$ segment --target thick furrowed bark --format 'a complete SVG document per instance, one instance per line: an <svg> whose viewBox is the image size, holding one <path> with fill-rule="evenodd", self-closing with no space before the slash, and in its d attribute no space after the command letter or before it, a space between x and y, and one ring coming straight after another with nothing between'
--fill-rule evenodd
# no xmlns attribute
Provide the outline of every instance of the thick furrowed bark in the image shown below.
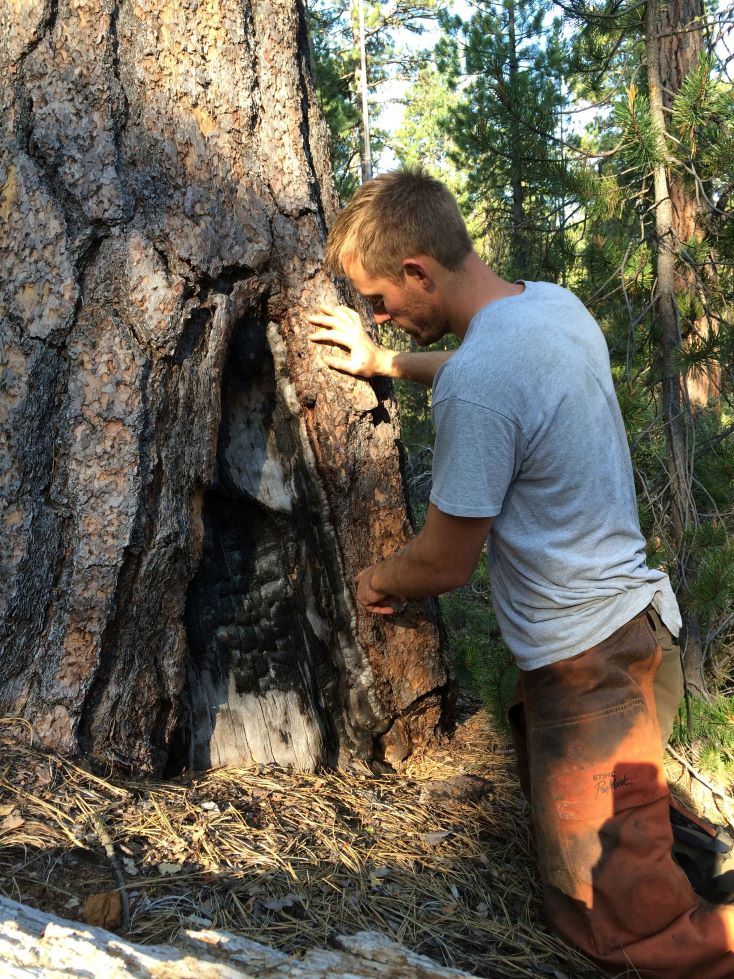
<svg viewBox="0 0 734 979"><path fill-rule="evenodd" d="M7 10L11 29L4 41L0 207L7 220L2 362L6 382L0 401L5 437L0 458L3 509L0 668L2 711L28 717L39 739L52 748L139 770L267 760L307 767L351 755L399 757L430 735L444 712L448 675L430 614L387 624L357 614L351 585L355 571L407 540L408 534L391 401L367 384L328 372L307 340L306 310L340 298L322 268L326 221L335 208L324 129L311 92L302 8L287 1L173 3L83 1Z"/></svg>

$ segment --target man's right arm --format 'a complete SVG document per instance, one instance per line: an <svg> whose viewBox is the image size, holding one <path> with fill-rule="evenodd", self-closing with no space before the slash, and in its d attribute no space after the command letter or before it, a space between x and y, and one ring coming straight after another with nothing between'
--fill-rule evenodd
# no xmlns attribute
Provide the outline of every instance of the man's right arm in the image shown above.
<svg viewBox="0 0 734 979"><path fill-rule="evenodd" d="M309 321L320 328L309 337L314 342L325 345L322 357L326 364L332 368L351 374L365 377L382 376L408 380L431 386L438 369L452 355L452 351L400 352L378 346L365 331L358 313L345 306L320 308L322 312L308 316Z"/></svg>

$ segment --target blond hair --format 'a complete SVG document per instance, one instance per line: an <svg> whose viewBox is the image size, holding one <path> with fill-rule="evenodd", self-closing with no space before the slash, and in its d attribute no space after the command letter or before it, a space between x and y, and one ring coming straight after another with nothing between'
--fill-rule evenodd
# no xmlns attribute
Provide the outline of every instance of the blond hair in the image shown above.
<svg viewBox="0 0 734 979"><path fill-rule="evenodd" d="M328 238L326 260L331 271L338 275L344 274L344 260L358 259L367 274L373 277L386 277L397 282L403 279L402 259L420 254L430 256L451 271L457 270L473 247L454 197L442 183L418 168L383 174L363 184L336 218Z"/></svg>

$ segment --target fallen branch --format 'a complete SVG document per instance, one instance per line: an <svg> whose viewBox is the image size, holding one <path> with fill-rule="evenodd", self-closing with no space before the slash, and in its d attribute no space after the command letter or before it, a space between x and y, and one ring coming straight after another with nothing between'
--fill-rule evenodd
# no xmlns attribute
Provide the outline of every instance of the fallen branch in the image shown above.
<svg viewBox="0 0 734 979"><path fill-rule="evenodd" d="M371 979L472 979L468 973L444 967L374 932L337 937L338 949L312 949L300 960L256 942L226 932L186 930L181 936L182 947L137 945L103 929L65 920L0 897L0 957L5 975L11 974L16 979L69 979L73 977L112 976L116 979L228 979L244 979L266 976L270 979L320 979L337 976Z"/></svg>

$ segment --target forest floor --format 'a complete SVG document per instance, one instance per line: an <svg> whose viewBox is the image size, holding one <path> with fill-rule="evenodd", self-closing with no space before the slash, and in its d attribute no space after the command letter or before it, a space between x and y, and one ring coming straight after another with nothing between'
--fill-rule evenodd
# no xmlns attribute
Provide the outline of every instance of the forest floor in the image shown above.
<svg viewBox="0 0 734 979"><path fill-rule="evenodd" d="M526 808L512 770L511 749L478 700L466 695L460 701L455 732L393 774L376 775L365 767L335 773L302 774L276 769L232 769L185 776L168 782L107 780L32 746L25 731L5 723L0 731L0 892L10 898L61 916L109 928L138 943L175 943L182 929L212 928L233 932L293 954L333 944L335 935L366 930L378 931L442 963L491 979L517 976L569 979L600 977L601 973L547 932L541 918L539 886L531 849Z"/></svg>
<svg viewBox="0 0 734 979"><path fill-rule="evenodd" d="M547 932L542 920L539 886L528 828L527 810L513 772L511 749L479 701L466 694L460 697L455 731L394 774L375 774L364 766L341 772L303 774L272 768L231 769L188 775L166 782L108 780L32 746L25 730L2 721L0 738L0 893L39 909L113 930L135 942L175 944L183 929L211 928L232 932L292 954L332 946L336 935L375 930L440 962L482 977L554 977L558 979L594 979L602 974Z"/></svg>

